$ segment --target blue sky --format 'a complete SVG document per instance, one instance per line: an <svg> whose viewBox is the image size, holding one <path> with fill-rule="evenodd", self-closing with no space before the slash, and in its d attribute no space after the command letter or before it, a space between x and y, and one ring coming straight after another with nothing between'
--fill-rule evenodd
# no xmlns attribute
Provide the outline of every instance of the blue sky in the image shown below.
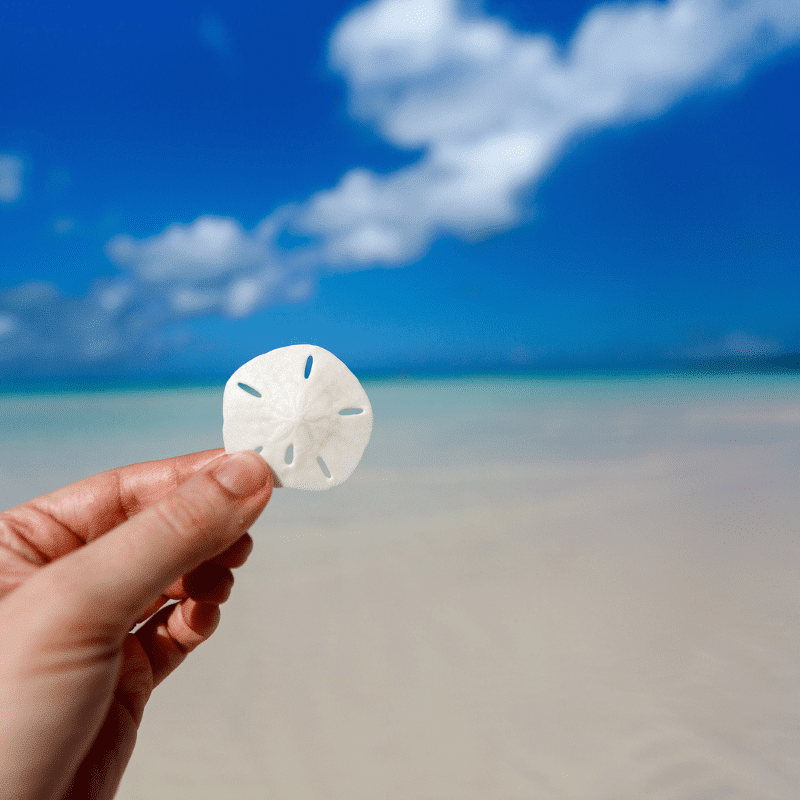
<svg viewBox="0 0 800 800"><path fill-rule="evenodd" d="M358 5L331 0L294 6L230 0L224 5L143 0L135 5L39 2L7 8L0 26L0 378L47 376L221 376L262 351L306 341L328 348L357 370L529 368L576 364L612 365L736 355L773 355L800 350L800 224L799 179L800 0L680 0L607 4L510 0L460 4L443 0L384 0Z"/></svg>

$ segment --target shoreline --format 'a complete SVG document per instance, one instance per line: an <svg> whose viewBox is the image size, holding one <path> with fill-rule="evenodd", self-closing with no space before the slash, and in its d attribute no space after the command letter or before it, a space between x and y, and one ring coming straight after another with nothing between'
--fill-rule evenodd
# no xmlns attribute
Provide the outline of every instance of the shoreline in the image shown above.
<svg viewBox="0 0 800 800"><path fill-rule="evenodd" d="M639 380L666 377L694 379L702 377L756 376L795 377L800 381L800 352L776 357L687 360L625 365L621 364L558 364L516 367L505 365L458 369L451 366L387 369L352 369L362 383L373 385L415 385L441 381L498 379L544 381ZM209 375L185 375L141 376L121 375L73 377L31 376L20 378L0 377L0 397L8 395L124 392L129 393L177 389L223 388L231 373L216 373Z"/></svg>

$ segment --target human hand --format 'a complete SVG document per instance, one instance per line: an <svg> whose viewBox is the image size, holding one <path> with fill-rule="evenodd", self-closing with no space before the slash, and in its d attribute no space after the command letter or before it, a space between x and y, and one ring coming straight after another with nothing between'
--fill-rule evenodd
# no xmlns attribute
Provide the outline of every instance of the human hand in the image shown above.
<svg viewBox="0 0 800 800"><path fill-rule="evenodd" d="M228 598L234 580L230 570L243 564L253 547L247 530L270 500L273 474L263 459L251 452L227 455L215 450L106 471L0 513L0 800L111 799L132 753L145 705L153 689L217 628L220 604ZM146 623L133 634L130 629L146 619Z"/></svg>

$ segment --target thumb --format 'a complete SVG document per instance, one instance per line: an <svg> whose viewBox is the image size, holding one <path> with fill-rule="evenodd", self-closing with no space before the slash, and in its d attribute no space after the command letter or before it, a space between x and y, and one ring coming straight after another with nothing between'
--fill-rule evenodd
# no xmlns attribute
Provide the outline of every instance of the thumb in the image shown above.
<svg viewBox="0 0 800 800"><path fill-rule="evenodd" d="M49 565L49 579L65 613L72 619L83 619L85 627L113 636L124 636L144 609L163 593L175 580L225 550L245 533L258 517L270 498L272 489L272 471L263 458L250 450L216 458L202 470L159 501L88 545Z"/></svg>

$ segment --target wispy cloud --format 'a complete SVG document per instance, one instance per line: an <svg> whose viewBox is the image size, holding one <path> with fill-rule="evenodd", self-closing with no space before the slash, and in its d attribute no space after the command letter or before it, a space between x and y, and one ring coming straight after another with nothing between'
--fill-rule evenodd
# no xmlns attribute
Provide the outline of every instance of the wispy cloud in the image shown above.
<svg viewBox="0 0 800 800"><path fill-rule="evenodd" d="M665 4L648 3L600 5L589 12L563 50L548 36L514 31L502 20L464 13L453 0L379 0L352 11L332 33L330 63L348 82L352 115L373 124L388 141L402 148L423 148L424 156L413 166L383 177L363 168L349 171L334 189L318 193L301 209L297 226L320 237L321 260L343 266L404 263L423 255L434 239L445 232L473 239L516 225L527 213L519 194L532 191L577 135L658 115L688 95L704 88L734 84L756 63L800 37L800 3L795 0L674 0Z"/></svg>
<svg viewBox="0 0 800 800"><path fill-rule="evenodd" d="M668 355L675 358L704 359L733 358L742 359L762 358L781 354L784 350L782 344L777 339L756 336L744 331L739 330L730 332L717 338L708 337L704 340L688 346L676 348L670 351Z"/></svg>
<svg viewBox="0 0 800 800"><path fill-rule="evenodd" d="M0 154L0 203L13 203L21 196L23 188L23 161L17 156L9 154Z"/></svg>
<svg viewBox="0 0 800 800"><path fill-rule="evenodd" d="M577 135L657 115L695 91L737 83L753 65L800 38L800 0L674 0L665 4L651 3L600 5L588 13L564 49L546 35L517 32L502 20L464 12L454 0L380 0L355 9L341 21L330 37L330 66L344 77L349 88L351 114L371 124L393 145L424 151L417 163L384 176L362 167L347 172L336 187L315 193L308 201L284 214L286 228L317 239L307 257L322 267L354 268L405 264L422 256L437 237L447 233L474 240L517 225L529 213L520 196L531 193ZM229 253L208 242L202 257L226 265ZM241 231L236 236L243 254L252 247ZM176 234L171 227L160 236L163 245ZM193 273L193 262L187 262L186 274Z"/></svg>
<svg viewBox="0 0 800 800"><path fill-rule="evenodd" d="M578 135L657 116L694 92L737 84L755 65L800 39L800 0L678 0L600 5L589 11L565 47L545 35L516 31L501 19L466 11L453 0L377 0L352 10L336 27L330 39L329 65L347 81L352 115L372 125L391 145L422 152L417 163L384 176L362 166L348 171L335 187L317 192L304 203L278 209L250 232L232 218L204 216L187 225L174 224L144 240L119 235L108 243L107 255L127 273L80 301L49 300L53 306L84 303L65 334L53 333L87 354L124 346L129 327L200 314L248 315L270 303L301 299L310 293L316 270L401 266L421 257L438 237L448 233L472 241L515 226L529 215L526 200ZM48 352L48 335L41 321L34 337L34 311L15 308L8 292L0 297L0 338L8 353ZM222 55L231 48L223 28L207 20L201 32L207 45ZM311 244L287 253L275 243L283 231L311 238ZM109 310L101 299L125 294L125 302ZM0 162L0 187L14 168ZM79 318L93 319L89 335Z"/></svg>
<svg viewBox="0 0 800 800"><path fill-rule="evenodd" d="M29 372L47 371L50 366L58 364L79 366L140 349L152 335L152 330L167 319L147 303L135 302L135 287L106 281L97 281L86 298L65 297L53 283L33 281L0 293L0 364L22 362L30 365Z"/></svg>
<svg viewBox="0 0 800 800"><path fill-rule="evenodd" d="M220 16L210 10L206 10L199 22L197 31L201 43L213 53L225 69L232 73L240 73L243 67L241 60L236 49L232 35Z"/></svg>
<svg viewBox="0 0 800 800"><path fill-rule="evenodd" d="M312 292L313 284L303 257L293 258L275 250L274 240L279 228L280 215L263 220L253 231L247 232L236 220L222 217L202 216L189 225L174 224L158 235L142 240L123 235L114 238L107 244L107 254L112 261L127 269L148 292L162 294L175 317L212 313L220 313L233 317L246 316L270 303L302 300Z"/></svg>

